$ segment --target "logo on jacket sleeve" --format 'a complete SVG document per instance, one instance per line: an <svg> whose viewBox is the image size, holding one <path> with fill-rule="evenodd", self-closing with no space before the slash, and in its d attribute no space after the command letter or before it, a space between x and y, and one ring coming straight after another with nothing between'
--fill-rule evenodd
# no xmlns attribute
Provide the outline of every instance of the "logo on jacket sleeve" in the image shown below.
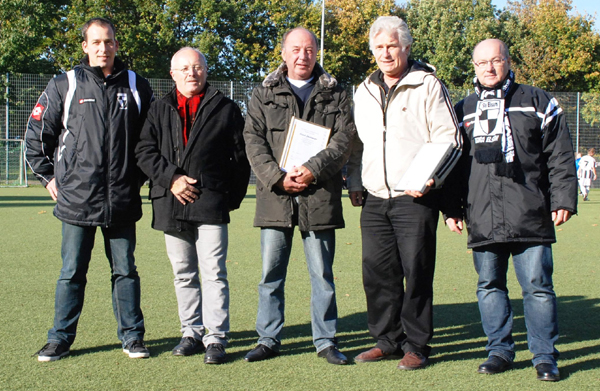
<svg viewBox="0 0 600 391"><path fill-rule="evenodd" d="M32 118L38 121L40 121L43 113L45 109L45 107L39 103L37 103L32 112L31 115Z"/></svg>
<svg viewBox="0 0 600 391"><path fill-rule="evenodd" d="M127 108L127 94L125 93L117 93L117 101L121 110L126 110Z"/></svg>

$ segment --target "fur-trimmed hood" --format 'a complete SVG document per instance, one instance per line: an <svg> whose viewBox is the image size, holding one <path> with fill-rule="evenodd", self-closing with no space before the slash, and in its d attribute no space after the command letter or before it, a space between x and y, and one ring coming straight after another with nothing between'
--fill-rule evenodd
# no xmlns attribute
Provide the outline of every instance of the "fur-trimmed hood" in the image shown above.
<svg viewBox="0 0 600 391"><path fill-rule="evenodd" d="M268 88L274 87L282 83L284 79L287 74L288 68L286 64L282 63L278 68L278 69L268 75L262 82L262 86ZM337 85L337 81L334 77L329 74L317 63L314 67L312 75L317 79L317 83L321 85L324 88L333 88Z"/></svg>

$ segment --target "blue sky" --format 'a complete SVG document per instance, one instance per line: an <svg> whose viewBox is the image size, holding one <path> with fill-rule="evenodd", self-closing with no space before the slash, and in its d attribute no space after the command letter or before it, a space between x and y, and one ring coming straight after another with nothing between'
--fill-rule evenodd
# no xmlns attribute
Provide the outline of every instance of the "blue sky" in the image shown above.
<svg viewBox="0 0 600 391"><path fill-rule="evenodd" d="M598 17L600 17L600 0L572 0L573 11L578 12L582 15L586 13L592 16L596 17L595 27L597 31L599 27ZM496 8L505 8L507 1L505 0L492 0L492 3L498 7Z"/></svg>

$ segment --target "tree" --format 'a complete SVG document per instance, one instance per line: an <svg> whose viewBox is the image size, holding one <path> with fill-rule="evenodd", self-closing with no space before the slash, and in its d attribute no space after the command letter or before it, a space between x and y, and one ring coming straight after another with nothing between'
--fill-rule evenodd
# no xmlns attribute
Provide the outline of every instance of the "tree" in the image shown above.
<svg viewBox="0 0 600 391"><path fill-rule="evenodd" d="M581 112L583 119L591 126L593 126L600 123L600 93L583 93L581 97L582 101L586 103L582 107Z"/></svg>
<svg viewBox="0 0 600 391"><path fill-rule="evenodd" d="M414 40L412 51L412 57L431 64L437 68L437 76L449 87L470 87L474 73L471 57L474 46L480 41L487 38L504 38L502 22L497 16L498 13L490 0L475 1L471 0L411 0L408 6L407 15L407 22Z"/></svg>
<svg viewBox="0 0 600 391"><path fill-rule="evenodd" d="M524 0L520 2L509 2L508 12L512 15L507 20L507 31L510 37L513 67L519 81L551 91L586 91L600 88L600 36L593 29L594 19L587 15L568 15L571 8L571 0Z"/></svg>
<svg viewBox="0 0 600 391"><path fill-rule="evenodd" d="M327 71L331 73L342 83L348 85L355 85L361 82L365 76L376 69L375 62L369 47L369 34L370 26L378 16L394 15L400 12L393 0L326 0L325 48L324 65ZM315 32L320 35L320 26Z"/></svg>
<svg viewBox="0 0 600 391"><path fill-rule="evenodd" d="M56 69L54 58L55 53L50 49L59 31L57 27L65 5L68 1L28 0L0 0L0 70L3 74L7 72L24 73L54 73Z"/></svg>

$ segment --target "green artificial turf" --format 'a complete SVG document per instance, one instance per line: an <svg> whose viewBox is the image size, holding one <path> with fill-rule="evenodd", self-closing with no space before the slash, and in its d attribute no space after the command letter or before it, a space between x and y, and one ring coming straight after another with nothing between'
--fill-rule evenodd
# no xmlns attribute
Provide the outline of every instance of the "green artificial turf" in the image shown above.
<svg viewBox="0 0 600 391"><path fill-rule="evenodd" d="M138 225L137 263L142 283L142 306L146 321L146 342L152 353L151 359L129 359L121 350L111 305L109 268L99 233L90 266L84 310L79 323L78 334L69 357L56 362L40 363L32 354L42 347L53 319L54 291L60 268L60 223L52 214L53 203L43 188L0 188L0 389L13 390L381 390L600 390L600 243L600 191L592 191L589 202L580 202L578 215L557 231L558 243L554 246L555 288L559 298L560 339L557 347L561 352L560 367L563 380L553 384L536 381L527 346L520 291L512 267L509 271L510 291L515 314L514 332L518 351L513 370L494 376L477 374L477 366L485 360L485 339L481 328L475 294L476 275L466 243L466 234L459 236L450 232L441 223L439 227L434 306L436 331L432 344L431 366L423 370L411 372L396 370L397 360L335 367L317 356L312 345L310 322L310 286L299 234L295 236L286 289L286 322L281 357L262 362L245 363L242 356L257 343L254 328L257 304L257 286L261 272L259 229L252 227L255 199L252 188L239 210L232 214L228 263L231 292L231 328L228 363L220 366L204 365L203 356L173 357L171 351L181 338L170 265L166 256L162 233L150 229L151 206L144 200L144 216ZM338 332L340 349L350 358L374 345L366 329L365 301L361 279L361 254L359 212L345 198L346 229L338 230L335 269L339 313Z"/></svg>

